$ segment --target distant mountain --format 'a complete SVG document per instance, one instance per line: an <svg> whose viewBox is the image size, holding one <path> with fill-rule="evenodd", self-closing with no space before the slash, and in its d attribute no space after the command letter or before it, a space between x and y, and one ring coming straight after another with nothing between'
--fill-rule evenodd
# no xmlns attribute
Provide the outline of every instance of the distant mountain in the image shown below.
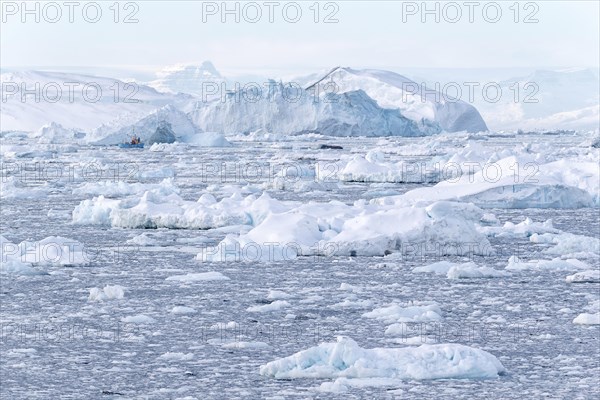
<svg viewBox="0 0 600 400"><path fill-rule="evenodd" d="M185 93L200 96L206 91L204 84L208 82L219 85L227 81L216 69L210 61L204 61L201 65L181 64L167 67L157 73L158 79L148 83L148 86L152 87L161 92L176 93Z"/></svg>
<svg viewBox="0 0 600 400"><path fill-rule="evenodd" d="M494 129L557 130L564 129L598 129L599 123L600 100L598 90L600 83L597 70L586 68L556 71L546 70L538 70L528 75L513 78L499 83L503 94L500 102L494 103L486 102L480 99L475 103L478 108L490 126Z"/></svg>
<svg viewBox="0 0 600 400"><path fill-rule="evenodd" d="M103 124L120 125L132 123L159 108L169 105L181 106L190 101L190 96L161 93L152 88L139 84L125 82L111 78L68 73L29 71L4 73L0 77L2 84L0 95L2 101L0 130L20 130L32 132L47 124L54 122L67 129L76 129L89 131Z"/></svg>

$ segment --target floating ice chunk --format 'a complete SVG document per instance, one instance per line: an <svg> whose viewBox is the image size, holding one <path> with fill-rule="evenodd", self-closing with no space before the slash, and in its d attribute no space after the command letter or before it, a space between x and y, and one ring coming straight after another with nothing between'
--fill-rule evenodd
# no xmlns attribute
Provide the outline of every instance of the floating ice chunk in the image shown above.
<svg viewBox="0 0 600 400"><path fill-rule="evenodd" d="M266 348L270 347L268 343L257 341L235 341L231 342L222 344L222 347L228 349L247 349L262 348Z"/></svg>
<svg viewBox="0 0 600 400"><path fill-rule="evenodd" d="M460 264L458 264L446 261L441 261L434 263L424 266L412 268L412 272L417 273L434 273L438 275L446 275L451 268Z"/></svg>
<svg viewBox="0 0 600 400"><path fill-rule="evenodd" d="M172 308L171 312L174 314L191 314L196 313L196 310L194 308L183 306L176 306Z"/></svg>
<svg viewBox="0 0 600 400"><path fill-rule="evenodd" d="M510 276L509 272L494 269L494 268L483 266L479 267L473 262L463 264L454 266L449 269L447 273L447 278L452 279L477 278L493 278Z"/></svg>
<svg viewBox="0 0 600 400"><path fill-rule="evenodd" d="M491 226L489 227L483 227L480 229L489 236L505 237L512 238L530 237L534 234L538 234L551 233L556 234L561 232L553 227L553 223L550 219L543 222L533 222L530 218L526 218L525 220L519 223L515 224L509 221L505 223L502 227Z"/></svg>
<svg viewBox="0 0 600 400"><path fill-rule="evenodd" d="M0 260L0 270L3 274L16 275L28 276L37 275L47 275L47 272L34 267L29 263L22 262L17 259L8 259L6 260Z"/></svg>
<svg viewBox="0 0 600 400"><path fill-rule="evenodd" d="M128 242L125 243L141 246L156 246L161 244L161 241L152 236L148 233L143 233L141 234L136 236L126 241Z"/></svg>
<svg viewBox="0 0 600 400"><path fill-rule="evenodd" d="M166 196L175 193L179 193L179 189L176 187L172 178L168 178L159 183L152 184L136 182L116 181L106 180L108 181L90 182L85 183L72 191L73 195L92 195L97 196L101 195L112 198L119 197L128 196L136 194L142 194L147 191L151 190Z"/></svg>
<svg viewBox="0 0 600 400"><path fill-rule="evenodd" d="M25 271L20 264L28 264L44 266L73 266L86 265L90 263L92 257L87 252L84 244L73 239L62 237L52 236L36 242L23 241L17 245L13 244L5 239L2 242L2 261L12 261L10 268L16 271L21 268L21 272ZM5 268L9 268L8 263Z"/></svg>
<svg viewBox="0 0 600 400"><path fill-rule="evenodd" d="M168 352L163 354L158 358L169 361L188 361L193 359L194 357L193 353L172 352Z"/></svg>
<svg viewBox="0 0 600 400"><path fill-rule="evenodd" d="M272 300L276 300L287 299L293 296L283 291L277 290L269 290L269 292L267 296L267 299Z"/></svg>
<svg viewBox="0 0 600 400"><path fill-rule="evenodd" d="M534 163L535 173L532 177L528 173L516 174L515 168L531 162L512 156L500 160L488 167L472 175L464 175L441 182L434 186L415 189L399 196L392 196L374 200L376 202L406 206L411 204L430 203L436 201L449 200L473 203L481 207L490 208L569 208L598 207L600 203L600 177L596 162L567 159L539 165Z"/></svg>
<svg viewBox="0 0 600 400"><path fill-rule="evenodd" d="M154 318L141 314L137 315L124 317L120 320L125 323L147 324L151 324L157 322Z"/></svg>
<svg viewBox="0 0 600 400"><path fill-rule="evenodd" d="M175 177L175 170L170 167L164 167L166 166L155 168L151 168L145 165L143 170L137 172L137 177L142 180L152 179L167 178L171 178Z"/></svg>
<svg viewBox="0 0 600 400"><path fill-rule="evenodd" d="M30 263L24 262L21 258L21 252L19 247L4 237L0 235L0 272L4 274L17 275L21 275L25 276L30 275L43 275L48 274L44 271L33 267Z"/></svg>
<svg viewBox="0 0 600 400"><path fill-rule="evenodd" d="M352 206L333 201L328 203L309 203L296 206L286 211L269 214L249 232L238 237L228 236L215 247L205 249L196 257L203 261L287 261L299 256L320 255L325 256L384 255L392 251L426 243L436 247L441 255L469 255L474 254L489 255L492 250L487 237L478 231L476 225L480 219L482 210L472 205L448 202L438 202L426 207L409 207L403 208L375 205L358 202Z"/></svg>
<svg viewBox="0 0 600 400"><path fill-rule="evenodd" d="M37 139L37 143L46 144L67 143L69 144L74 142L78 139L84 138L86 134L73 129L64 128L60 123L52 122L49 124L45 124L36 132L31 137Z"/></svg>
<svg viewBox="0 0 600 400"><path fill-rule="evenodd" d="M90 289L90 292L88 300L93 301L101 301L113 299L122 299L124 296L124 287L117 285L112 286L108 285L102 289L95 287Z"/></svg>
<svg viewBox="0 0 600 400"><path fill-rule="evenodd" d="M534 233L530 238L530 241L534 243L545 243L554 244L554 246L545 250L546 253L564 256L573 254L584 253L590 253L596 255L600 255L600 239L593 237L581 235L578 235L566 232L561 232L557 234L550 233L538 234Z"/></svg>
<svg viewBox="0 0 600 400"><path fill-rule="evenodd" d="M368 299L360 300L346 299L341 302L334 304L330 307L334 309L359 309L368 308L373 306L373 301Z"/></svg>
<svg viewBox="0 0 600 400"><path fill-rule="evenodd" d="M505 372L505 368L496 357L486 351L458 344L447 344L423 345L416 348L383 348L365 349L360 347L351 338L339 337L336 343L324 343L281 359L260 366L260 374L278 379L313 378L386 378L426 380L431 379L471 379L496 378Z"/></svg>
<svg viewBox="0 0 600 400"><path fill-rule="evenodd" d="M573 321L574 324L587 325L600 325L600 312L592 314L590 313L583 313L578 315Z"/></svg>
<svg viewBox="0 0 600 400"><path fill-rule="evenodd" d="M590 303L586 308L589 313L583 313L578 315L573 321L574 324L589 325L600 325L600 300L595 300Z"/></svg>
<svg viewBox="0 0 600 400"><path fill-rule="evenodd" d="M571 283L589 283L600 282L600 270L585 270L566 277L566 282Z"/></svg>
<svg viewBox="0 0 600 400"><path fill-rule="evenodd" d="M587 264L575 259L571 259L563 260L559 258L555 258L551 260L541 260L523 261L515 256L511 256L505 269L518 271L521 270L536 270L540 271L549 270L565 270L567 271L590 268Z"/></svg>
<svg viewBox="0 0 600 400"><path fill-rule="evenodd" d="M212 272L196 273L192 273L184 275L180 275L170 276L165 279L168 281L191 282L204 281L225 280L229 280L229 278L219 272L211 271Z"/></svg>
<svg viewBox="0 0 600 400"><path fill-rule="evenodd" d="M196 260L204 262L264 262L289 261L298 257L300 248L298 244L294 242L285 243L265 241L264 244L255 242L248 239L243 235L237 238L232 235L227 235L217 246L203 247L200 252L196 255Z"/></svg>
<svg viewBox="0 0 600 400"><path fill-rule="evenodd" d="M276 300L271 303L262 305L259 305L248 307L246 311L251 312L267 312L276 311L280 310L284 308L290 307L290 303L284 300Z"/></svg>
<svg viewBox="0 0 600 400"><path fill-rule="evenodd" d="M344 282L340 284L339 290L349 291L356 292L360 292L361 290L362 289L358 286L349 284L345 282Z"/></svg>
<svg viewBox="0 0 600 400"><path fill-rule="evenodd" d="M234 193L230 198L225 198L218 202L207 202L206 197L202 197L196 202L183 200L180 196L174 193L166 195L155 189L147 191L141 196L135 196L120 200L107 199L103 196L96 197L91 200L84 200L73 210L73 223L80 224L107 225L116 227L139 228L207 229L235 225L256 225L269 215L269 213L291 208L265 194L257 198L253 196L242 197L239 193Z"/></svg>
<svg viewBox="0 0 600 400"><path fill-rule="evenodd" d="M2 183L0 186L0 198L5 199L39 199L46 198L51 190L51 186L46 182L39 185L31 185L24 182L17 176L6 176L2 175Z"/></svg>
<svg viewBox="0 0 600 400"><path fill-rule="evenodd" d="M416 305L402 306L398 304L392 304L388 306L374 309L373 311L365 313L361 316L380 320L386 323L403 322L423 322L438 321L442 319L442 311L438 304L432 303L433 304Z"/></svg>

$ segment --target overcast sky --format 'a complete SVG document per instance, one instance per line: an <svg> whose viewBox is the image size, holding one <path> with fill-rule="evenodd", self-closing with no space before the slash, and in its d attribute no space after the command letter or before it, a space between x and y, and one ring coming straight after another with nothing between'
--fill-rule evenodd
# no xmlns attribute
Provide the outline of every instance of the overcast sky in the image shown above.
<svg viewBox="0 0 600 400"><path fill-rule="evenodd" d="M238 3L240 23L235 23L236 14L222 15L221 2L165 1L137 1L121 5L117 24L112 1L98 3L102 13L97 23L86 22L83 13L84 0L72 11L73 22L69 23L69 8L57 0L61 15L57 17L55 6L38 5L40 22L35 21L36 14L23 14L20 2L2 1L1 67L71 66L155 69L166 65L210 60L222 71L285 70L292 72L312 71L337 65L394 69L422 67L450 68L599 66L599 10L597 1L550 1L520 2L517 16L513 1L483 2L471 9L461 0L445 7L445 2L438 3L440 21L436 23L434 14L422 15L421 2L381 1L348 1L320 2L318 17L311 2L297 2L302 13L295 24L297 6L281 0L272 10L273 23L269 22L269 6L260 0L245 8L245 2ZM88 5L86 18L95 19L96 5ZM136 23L122 23L129 13ZM339 22L323 23L328 15ZM497 3L503 15L497 17ZM475 22L469 23L469 10ZM448 19L459 19L458 23L450 23ZM430 9L436 7L434 2L429 2ZM256 13L258 8L262 14L259 19ZM524 23L525 19L538 22Z"/></svg>

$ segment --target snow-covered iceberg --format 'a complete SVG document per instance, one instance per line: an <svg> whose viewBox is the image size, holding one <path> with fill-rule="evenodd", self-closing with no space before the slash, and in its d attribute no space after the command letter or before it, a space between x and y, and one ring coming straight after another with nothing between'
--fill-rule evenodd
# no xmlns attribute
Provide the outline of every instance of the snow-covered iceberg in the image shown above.
<svg viewBox="0 0 600 400"><path fill-rule="evenodd" d="M192 136L197 133L197 129L185 113L181 111L171 104L152 111L146 115L130 124L125 124L103 125L95 129L90 136L96 140L95 144L117 144L129 141L133 135L140 137L142 142L146 143L154 136L158 129L167 124L172 132L175 139Z"/></svg>
<svg viewBox="0 0 600 400"><path fill-rule="evenodd" d="M90 264L95 254L89 253L90 249L86 249L84 244L73 239L62 237L48 237L37 242L25 241L18 244L13 243L0 235L0 272L5 273L19 275L39 275L48 273L41 267L60 266L81 266Z"/></svg>
<svg viewBox="0 0 600 400"><path fill-rule="evenodd" d="M490 208L569 208L598 207L600 203L600 177L597 162L572 160L566 159L539 165L534 163L523 162L519 158L511 156L489 165L480 171L470 175L463 175L439 183L434 186L415 189L399 196L394 196L373 200L383 204L409 205L444 200L471 202L481 207ZM527 172L523 173L527 165Z"/></svg>
<svg viewBox="0 0 600 400"><path fill-rule="evenodd" d="M571 283L596 283L600 282L600 270L587 270L579 272L572 275L570 275L565 278L566 282Z"/></svg>
<svg viewBox="0 0 600 400"><path fill-rule="evenodd" d="M408 380L453 379L473 379L496 378L506 372L505 368L497 358L486 351L458 344L421 345L415 348L381 348L363 349L352 339L345 337L339 337L336 343L324 343L287 357L270 362L260 367L260 374L278 379L317 378L391 378Z"/></svg>
<svg viewBox="0 0 600 400"><path fill-rule="evenodd" d="M325 256L382 256L393 252L413 256L423 247L440 255L488 255L493 251L486 236L478 231L476 225L481 217L481 210L472 205L446 202L439 202L426 207L381 207L360 203L350 206L338 202L320 203L311 202L280 212L271 213L247 233L239 236L229 235L215 247L205 249L196 256L201 261L274 261L294 259L298 256L316 255Z"/></svg>
<svg viewBox="0 0 600 400"><path fill-rule="evenodd" d="M176 192L166 195L155 189L144 192L141 196L134 196L123 199L110 199L100 196L87 200L82 201L73 211L73 222L77 224L92 225L107 225L116 227L137 228L207 229L231 225L247 225L252 223L253 215L258 218L253 212L261 206L262 202L251 196L244 198L237 194L218 202L211 194L203 194L197 202L183 200Z"/></svg>
<svg viewBox="0 0 600 400"><path fill-rule="evenodd" d="M387 109L398 109L402 115L416 122L426 120L437 123L444 131L451 132L463 131L472 132L487 131L487 126L478 111L471 105L461 100L455 99L419 84L399 74L389 71L370 69L360 70L349 68L336 68L312 86L321 87L321 91L326 90L325 86L335 87L338 94L358 90L364 90L369 97L375 100L380 107Z"/></svg>
<svg viewBox="0 0 600 400"><path fill-rule="evenodd" d="M193 122L202 130L219 132L227 135L246 134L262 129L267 131L290 135L308 133L317 133L330 136L421 136L439 133L441 129L437 124L426 120L416 122L403 116L398 110L382 108L362 90L349 91L344 93L334 93L313 95L305 90L286 84L273 82L264 89L253 88L229 95L224 100L218 99L197 102L194 108L189 114ZM287 93L291 91L297 91L292 102ZM252 98L252 102L243 98Z"/></svg>

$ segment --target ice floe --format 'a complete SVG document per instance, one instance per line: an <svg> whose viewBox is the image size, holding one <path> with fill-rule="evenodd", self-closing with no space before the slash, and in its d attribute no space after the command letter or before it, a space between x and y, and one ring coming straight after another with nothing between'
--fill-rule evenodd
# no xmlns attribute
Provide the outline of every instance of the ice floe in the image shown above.
<svg viewBox="0 0 600 400"><path fill-rule="evenodd" d="M280 379L316 378L320 379L343 378L391 378L408 380L451 379L472 379L495 378L506 372L505 368L497 358L486 351L458 344L446 344L424 345L417 347L363 349L353 340L346 337L339 337L336 343L324 343L287 357L270 362L260 367L260 374Z"/></svg>
<svg viewBox="0 0 600 400"><path fill-rule="evenodd" d="M92 301L101 301L113 299L122 299L124 296L124 287L117 285L107 285L102 289L95 287L90 289L89 300Z"/></svg>

